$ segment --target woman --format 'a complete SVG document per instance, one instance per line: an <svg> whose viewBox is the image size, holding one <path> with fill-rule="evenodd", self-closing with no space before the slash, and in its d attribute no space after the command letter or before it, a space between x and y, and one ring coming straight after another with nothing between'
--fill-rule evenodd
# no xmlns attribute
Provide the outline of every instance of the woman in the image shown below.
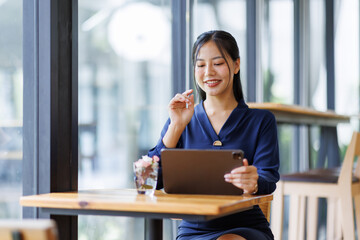
<svg viewBox="0 0 360 240"><path fill-rule="evenodd" d="M181 94L177 94L169 103L169 118L164 127L158 144L149 151L149 156L159 155L162 148L211 149L241 149L245 152L244 166L234 169L224 176L224 180L242 189L249 194L270 194L275 190L279 175L278 171L279 160L276 121L273 114L268 111L256 109L249 109L244 100L240 79L240 61L238 47L236 41L229 33L222 31L208 31L199 36L193 47L193 56L195 84L201 98L200 104L194 106L193 90L188 90ZM257 205L253 209L210 221L196 222L182 221L179 227L177 240L213 239L221 240L232 239L273 239L269 224ZM159 180L157 188L162 188L162 176L160 168L159 175Z"/></svg>

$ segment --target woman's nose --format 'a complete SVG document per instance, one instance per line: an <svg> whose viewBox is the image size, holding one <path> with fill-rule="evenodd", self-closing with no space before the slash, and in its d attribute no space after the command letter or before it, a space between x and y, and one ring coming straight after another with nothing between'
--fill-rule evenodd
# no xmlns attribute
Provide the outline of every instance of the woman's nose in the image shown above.
<svg viewBox="0 0 360 240"><path fill-rule="evenodd" d="M206 69L205 74L208 76L213 74L214 73L214 69L212 65L210 64L206 66Z"/></svg>

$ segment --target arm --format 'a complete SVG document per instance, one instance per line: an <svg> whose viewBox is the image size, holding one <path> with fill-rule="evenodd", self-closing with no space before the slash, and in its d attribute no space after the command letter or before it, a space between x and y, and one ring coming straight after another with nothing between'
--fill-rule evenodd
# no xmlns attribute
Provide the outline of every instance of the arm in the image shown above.
<svg viewBox="0 0 360 240"><path fill-rule="evenodd" d="M159 163L158 178L157 189L163 188L162 176L161 157L161 150L164 148L173 148L178 147L178 143L182 133L187 125L190 121L193 115L194 111L194 96L190 94L194 91L191 89L186 91L182 94L176 94L174 98L170 102L168 107L169 111L170 118L166 123L161 133L161 137L156 146L148 151L148 156L152 157L155 155L159 157L160 161Z"/></svg>
<svg viewBox="0 0 360 240"><path fill-rule="evenodd" d="M279 156L276 121L272 114L267 114L258 130L257 139L254 143L256 146L254 155L252 165L249 165L248 161L244 158L244 166L234 169L231 173L224 175L225 181L233 183L236 186L243 189L245 193L268 194L273 192L276 187L276 183L279 179L279 175L278 171L279 165Z"/></svg>
<svg viewBox="0 0 360 240"><path fill-rule="evenodd" d="M277 131L276 120L273 114L269 114L269 117L267 117L259 133L258 142L256 150L254 157L253 165L257 167L257 171L259 175L258 184L258 194L269 194L275 191L276 187L276 183L280 177L278 170L279 170L279 148L278 144Z"/></svg>
<svg viewBox="0 0 360 240"><path fill-rule="evenodd" d="M177 143L179 140L182 133L187 125L190 121L193 115L194 111L194 96L190 94L194 91L191 89L186 91L182 94L176 94L174 98L170 102L168 107L169 111L170 119L171 119L170 124L163 138L164 145L168 148L172 148L176 147Z"/></svg>

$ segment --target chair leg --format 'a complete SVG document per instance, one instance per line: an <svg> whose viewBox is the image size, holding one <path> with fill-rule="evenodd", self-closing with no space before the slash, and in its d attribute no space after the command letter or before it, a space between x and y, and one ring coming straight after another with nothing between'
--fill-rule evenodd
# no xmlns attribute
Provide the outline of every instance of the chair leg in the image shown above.
<svg viewBox="0 0 360 240"><path fill-rule="evenodd" d="M306 197L304 196L300 196L299 209L299 220L298 235L298 239L304 240L305 238L305 215Z"/></svg>
<svg viewBox="0 0 360 240"><path fill-rule="evenodd" d="M355 212L356 219L357 231L358 237L360 240L360 195L356 195L354 198Z"/></svg>
<svg viewBox="0 0 360 240"><path fill-rule="evenodd" d="M309 196L307 200L307 240L315 240L317 239L318 211L318 199L317 197Z"/></svg>
<svg viewBox="0 0 360 240"><path fill-rule="evenodd" d="M344 240L354 240L355 238L354 219L353 211L353 207L352 196L349 194L341 194L340 200L341 212L341 219L343 232L344 236Z"/></svg>
<svg viewBox="0 0 360 240"><path fill-rule="evenodd" d="M336 218L335 227L335 239L337 240L339 240L343 239L342 231L341 220L341 207L339 199L336 203L336 216L335 220Z"/></svg>
<svg viewBox="0 0 360 240"><path fill-rule="evenodd" d="M304 230L303 228L304 224L300 221L305 219L300 215L304 214L304 206L305 198L304 196L296 195L291 195L290 199L289 214L289 232L288 239L295 240L300 239L304 237Z"/></svg>
<svg viewBox="0 0 360 240"><path fill-rule="evenodd" d="M337 199L335 198L328 198L327 201L327 226L326 233L327 239L335 239L336 223L337 216L336 215L338 205L337 204Z"/></svg>
<svg viewBox="0 0 360 240"><path fill-rule="evenodd" d="M283 187L283 182L281 181L279 182L278 182L276 191L274 193L274 197L272 202L271 211L271 220L270 222L272 231L275 239L280 240L282 239L283 223L284 200Z"/></svg>

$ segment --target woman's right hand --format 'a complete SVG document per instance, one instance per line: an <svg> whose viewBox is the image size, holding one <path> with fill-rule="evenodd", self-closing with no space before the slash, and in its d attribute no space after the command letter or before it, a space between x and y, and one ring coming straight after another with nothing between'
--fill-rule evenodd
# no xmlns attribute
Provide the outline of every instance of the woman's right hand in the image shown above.
<svg viewBox="0 0 360 240"><path fill-rule="evenodd" d="M190 89L181 94L176 94L171 100L168 106L169 113L171 122L171 124L176 125L176 126L181 128L185 128L186 126L190 121L193 115L194 111L194 100L193 89Z"/></svg>
<svg viewBox="0 0 360 240"><path fill-rule="evenodd" d="M185 128L190 121L193 115L194 111L194 95L192 95L193 91L192 89L186 91L182 94L176 94L171 100L168 106L170 118L170 124L167 131L162 140L164 144L167 148L174 148L179 140L180 137Z"/></svg>

